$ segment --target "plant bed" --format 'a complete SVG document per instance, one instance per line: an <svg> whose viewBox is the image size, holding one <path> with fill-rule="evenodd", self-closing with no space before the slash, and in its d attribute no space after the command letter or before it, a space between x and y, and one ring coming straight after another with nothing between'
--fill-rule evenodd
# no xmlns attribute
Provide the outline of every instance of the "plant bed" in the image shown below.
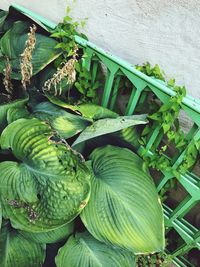
<svg viewBox="0 0 200 267"><path fill-rule="evenodd" d="M172 262L178 266L195 266L198 256L191 260L192 248L199 248L199 231L185 215L200 199L198 178L192 171L199 158L199 105L185 96L185 88L176 86L173 80L165 83L163 75L158 66L151 68L150 64L134 67L106 53L89 42L78 31L78 23L72 21L68 13L63 23L55 25L22 8L16 6L7 13L2 10L0 29L1 35L0 46L1 56L0 67L2 87L0 95L2 100L1 105L0 174L0 218L1 224L0 247L0 266L56 266L60 267L97 266L169 266ZM187 135L183 133L178 122L179 113L181 108L188 112L195 124ZM180 191L182 185L186 191L186 195L174 206L175 201L170 202L172 190ZM166 231L166 241L164 235L164 218ZM157 190L152 178L156 182Z"/></svg>

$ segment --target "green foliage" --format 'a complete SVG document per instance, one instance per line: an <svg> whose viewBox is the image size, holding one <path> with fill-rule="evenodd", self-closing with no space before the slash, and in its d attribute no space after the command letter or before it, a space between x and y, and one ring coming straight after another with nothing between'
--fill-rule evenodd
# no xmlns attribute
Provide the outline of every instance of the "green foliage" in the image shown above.
<svg viewBox="0 0 200 267"><path fill-rule="evenodd" d="M73 235L67 242L59 251L58 256L57 254L56 261L57 267L64 267L62 266L69 267L89 267L87 266L94 267L106 266L113 267L135 267L135 258L133 253L115 247L109 246L105 244L100 242L91 236L89 233L85 232L86 233L76 234L73 238Z"/></svg>
<svg viewBox="0 0 200 267"><path fill-rule="evenodd" d="M68 146L64 143L54 140L56 136L47 124L35 119L19 119L9 125L3 132L1 136L1 149L11 149L12 153L21 163L10 161L5 161L0 163L1 181L0 192L4 213L4 218L10 219L12 225L17 229L33 232L44 232L55 229L73 220L81 211L87 203L90 195L90 174L81 157Z"/></svg>
<svg viewBox="0 0 200 267"><path fill-rule="evenodd" d="M117 118L119 115L116 113L108 109L95 104L89 103L82 103L78 105L72 105L65 102L53 96L49 96L50 95L47 96L50 102L58 106L63 108L68 109L78 114L83 116L85 118L96 120L106 118Z"/></svg>
<svg viewBox="0 0 200 267"><path fill-rule="evenodd" d="M91 234L97 239L102 242L120 247L138 253L152 253L156 251L162 251L164 248L164 229L162 207L157 195L155 186L148 174L142 171L142 165L143 161L135 154L129 150L111 146L101 148L97 148L90 156L91 162L88 162L93 170L92 181L92 189L89 203L85 208L81 214L81 218L84 224ZM148 187L148 192L146 191Z"/></svg>
<svg viewBox="0 0 200 267"><path fill-rule="evenodd" d="M6 127L8 118L7 116L8 111L14 108L18 108L26 106L25 105L28 101L28 97L26 97L23 99L16 100L10 103L1 104L0 107L0 132Z"/></svg>
<svg viewBox="0 0 200 267"><path fill-rule="evenodd" d="M90 126L89 126L84 130L82 132L73 144L72 146L74 146L78 144L102 135L103 135L119 131L135 125L139 125L148 123L145 120L146 116L144 115L134 115L132 116L120 116L117 118L111 118L101 119L95 122Z"/></svg>
<svg viewBox="0 0 200 267"><path fill-rule="evenodd" d="M38 244L29 240L25 238L21 235L15 230L11 228L7 222L5 222L3 226L0 230L0 266L3 267L26 267L28 266L33 267L40 266L43 264L45 257L45 248L46 248L45 244Z"/></svg>
<svg viewBox="0 0 200 267"><path fill-rule="evenodd" d="M13 25L11 29L6 32L3 36L0 41L1 60L0 65L0 73L4 73L6 58L9 58L12 66L11 78L21 80L21 69L20 65L21 55L25 47L25 43L27 39L27 32L28 34L30 24L20 21L16 21ZM56 58L59 56L60 52L56 51L54 48L57 43L55 40L46 36L36 33L36 46L33 52L32 58L33 70L33 75L37 74L40 71Z"/></svg>
<svg viewBox="0 0 200 267"><path fill-rule="evenodd" d="M55 66L58 67L60 66L60 63L64 62L70 59L73 55L77 46L78 49L78 59L75 65L75 68L77 77L72 90L75 89L79 92L80 96L78 98L78 102L85 103L91 102L94 103L98 103L98 99L97 90L100 86L100 81L93 81L91 73L86 66L87 54L75 41L75 36L80 36L87 40L87 38L84 34L80 33L79 29L84 27L86 23L86 19L79 22L78 21L74 21L70 15L71 8L69 6L66 10L67 14L61 24L60 22L54 31L51 36L55 38L59 41L55 48L60 49L62 53L61 57L55 62ZM69 91L68 96L68 101L70 101L70 93ZM77 98L76 101L77 103Z"/></svg>
<svg viewBox="0 0 200 267"><path fill-rule="evenodd" d="M171 97L167 103L163 103L158 109L148 116L150 124L145 127L142 133L142 137L140 143L145 146L147 144L148 136L150 132L157 127L159 127L160 134L164 134L167 138L167 143L162 146L161 148L157 149L153 156L147 156L145 148L143 151L143 157L145 161L145 167L149 166L162 171L171 171L171 163L169 159L164 155L166 150L173 144L179 152L186 148L184 159L178 168L178 170L174 170L174 174L178 179L180 175L179 173L184 173L188 170L195 164L199 150L198 145L200 141L198 140L194 140L188 144L188 140L186 139L183 131L181 130L178 119L181 108L181 104L183 99L186 95L186 90L184 86L182 87L175 85L175 79L172 79L167 82L167 84L174 92L174 96ZM137 66L137 69L143 72L149 76L152 76L163 81L165 81L163 74L158 65L152 68L150 64L148 63L141 66Z"/></svg>
<svg viewBox="0 0 200 267"><path fill-rule="evenodd" d="M77 81L75 82L75 86L78 91L82 94L81 100L80 101L84 103L85 102L91 102L96 103L98 102L98 98L96 90L100 87L101 84L100 81L97 81L93 82L91 73L88 70L84 65L83 62L84 57L88 56L86 54L82 56L82 60L76 63L76 70L78 74Z"/></svg>
<svg viewBox="0 0 200 267"><path fill-rule="evenodd" d="M166 254L166 253L161 252L161 253L152 254L148 255L142 255L137 257L137 263L138 267L151 266L158 266L167 267L171 266L172 262L172 258L171 256Z"/></svg>
<svg viewBox="0 0 200 267"><path fill-rule="evenodd" d="M140 71L149 76L155 77L156 78L162 81L165 81L164 73L157 64L153 67L152 68L149 62L147 62L147 63L140 66L141 65L136 65L136 69Z"/></svg>
<svg viewBox="0 0 200 267"><path fill-rule="evenodd" d="M27 239L34 242L38 243L47 244L56 243L64 239L65 239L73 233L74 227L74 222L71 222L53 230L47 232L35 233L23 231L19 231L20 234Z"/></svg>
<svg viewBox="0 0 200 267"><path fill-rule="evenodd" d="M48 102L43 102L39 104L33 109L34 113L34 116L44 121L47 121L51 126L58 134L61 138L67 139L79 133L85 129L85 128L91 124L91 120L85 119L81 116L72 114Z"/></svg>

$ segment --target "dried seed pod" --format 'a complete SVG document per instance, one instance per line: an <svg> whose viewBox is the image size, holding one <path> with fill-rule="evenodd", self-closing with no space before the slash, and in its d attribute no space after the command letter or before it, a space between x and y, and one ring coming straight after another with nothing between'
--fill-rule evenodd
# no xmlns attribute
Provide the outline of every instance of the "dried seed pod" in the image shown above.
<svg viewBox="0 0 200 267"><path fill-rule="evenodd" d="M13 92L13 85L11 80L11 76L12 68L10 63L9 58L6 58L6 68L4 70L4 77L3 82L5 89L8 94L9 98L10 98Z"/></svg>
<svg viewBox="0 0 200 267"><path fill-rule="evenodd" d="M78 48L79 47L75 46L72 58L68 61L66 63L62 63L62 68L58 68L56 72L53 76L53 77L47 80L44 84L43 91L51 91L53 88L55 96L58 94L58 85L59 87L59 95L61 95L62 91L61 85L61 81L66 78L67 78L67 82L68 84L72 84L75 82L76 78L76 74L75 65L77 61L77 54Z"/></svg>
<svg viewBox="0 0 200 267"><path fill-rule="evenodd" d="M22 54L21 53L22 60L21 58L21 63L22 85L25 90L28 83L29 84L30 84L30 80L32 76L33 71L32 60L32 54L36 44L36 40L35 33L37 29L37 28L34 24L31 28L30 26L30 31L28 34L28 38L25 44L25 48Z"/></svg>

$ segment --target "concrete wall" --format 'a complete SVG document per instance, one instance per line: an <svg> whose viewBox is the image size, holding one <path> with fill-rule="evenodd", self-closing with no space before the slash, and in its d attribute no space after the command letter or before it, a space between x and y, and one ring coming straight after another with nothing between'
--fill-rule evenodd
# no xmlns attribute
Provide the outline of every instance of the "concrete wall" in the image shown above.
<svg viewBox="0 0 200 267"><path fill-rule="evenodd" d="M77 0L75 5L69 4L73 7L73 17L80 18L88 17L86 33L91 41L111 52L134 64L142 63L148 61L153 64L158 63L165 71L167 77L175 77L178 83L187 87L189 94L200 99L200 77L199 73L200 65L200 0L101 0ZM18 3L56 22L61 20L65 14L66 0L18 0L14 1L8 0L0 0L0 8L5 9L12 3Z"/></svg>

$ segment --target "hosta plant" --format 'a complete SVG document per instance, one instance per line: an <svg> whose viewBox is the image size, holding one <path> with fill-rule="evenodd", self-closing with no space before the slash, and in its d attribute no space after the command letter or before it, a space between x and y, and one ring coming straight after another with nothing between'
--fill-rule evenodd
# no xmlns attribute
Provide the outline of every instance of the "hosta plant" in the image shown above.
<svg viewBox="0 0 200 267"><path fill-rule="evenodd" d="M0 227L0 267L35 267L40 266L75 267L130 267L137 266L136 255L146 255L162 252L165 247L163 211L154 183L148 171L143 171L143 160L135 153L138 147L138 126L140 131L148 122L145 115L124 116L96 104L96 93L94 103L87 98L92 95L87 84L84 96L80 97L80 86L84 86L84 77L88 75L82 66L78 66L85 54L74 42L73 37L68 37L67 26L73 31L77 28L65 22L63 28L59 24L60 35L54 31L53 37L38 24L29 19L17 21L3 10L0 14L0 28L1 32L0 47L1 96L0 111ZM62 37L69 41L64 45L58 39ZM63 51L68 44L68 50Z"/></svg>

